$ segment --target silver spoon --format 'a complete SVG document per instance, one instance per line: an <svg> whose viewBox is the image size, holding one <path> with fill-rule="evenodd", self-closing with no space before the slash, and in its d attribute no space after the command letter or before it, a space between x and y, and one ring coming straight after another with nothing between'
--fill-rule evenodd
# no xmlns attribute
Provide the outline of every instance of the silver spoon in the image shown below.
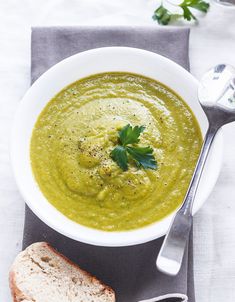
<svg viewBox="0 0 235 302"><path fill-rule="evenodd" d="M164 273L174 276L179 272L182 262L184 253L188 240L192 224L192 209L194 200L205 163L214 138L218 130L225 124L235 121L235 69L231 66L223 64L220 64L208 71L203 77L199 85L198 91L198 95L201 106L205 113L208 119L209 125L198 161L190 184L183 203L181 207L176 214L166 236L158 256L156 263L158 269Z"/></svg>

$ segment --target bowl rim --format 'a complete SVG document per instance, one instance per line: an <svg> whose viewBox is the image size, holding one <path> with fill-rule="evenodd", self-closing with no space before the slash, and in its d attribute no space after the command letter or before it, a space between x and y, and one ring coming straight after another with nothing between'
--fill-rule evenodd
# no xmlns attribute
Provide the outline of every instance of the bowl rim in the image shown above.
<svg viewBox="0 0 235 302"><path fill-rule="evenodd" d="M147 50L129 47L113 46L115 47L105 47L92 49L75 54L59 62L50 68L35 81L23 97L16 111L13 123L10 145L10 155L12 167L17 186L21 194L29 207L42 221L55 230L68 237L78 241L99 246L126 246L139 244L147 242L163 236L166 232L175 212L172 213L161 220L147 226L133 230L118 232L107 232L86 227L72 221L62 214L47 201L47 202L57 213L57 219L69 220L67 222L70 226L80 230L80 232L76 234L65 229L64 226L57 223L50 218L50 215L43 213L33 200L32 196L30 197L22 182L22 176L18 170L17 161L20 159L17 153L16 143L16 138L23 106L29 102L29 94L34 92L35 87L40 86L44 79L64 66L64 65L69 64L75 60L81 60L86 57L108 53L125 53L132 52L132 54L146 56L150 56L178 70L178 72L190 81L196 86L198 86L198 82L192 74L173 61L165 57ZM222 132L220 131L217 138L220 149L217 153L217 165L213 175L213 180L210 185L210 188L203 198L202 203L195 203L193 209L193 215L199 210L210 194L218 178L222 163L222 156L223 152L222 143ZM163 227L159 228L159 223L163 221L165 222ZM190 105L185 101L191 109L194 112ZM201 126L199 120L198 122L201 129ZM45 104L41 109L42 110L44 108ZM119 233L119 236L114 235Z"/></svg>

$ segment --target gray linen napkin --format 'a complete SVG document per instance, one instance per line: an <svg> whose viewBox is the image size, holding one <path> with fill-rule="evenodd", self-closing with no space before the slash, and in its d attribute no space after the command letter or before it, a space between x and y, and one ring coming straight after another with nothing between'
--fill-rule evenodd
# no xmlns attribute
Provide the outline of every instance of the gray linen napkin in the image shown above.
<svg viewBox="0 0 235 302"><path fill-rule="evenodd" d="M102 280L116 291L117 302L135 302L155 298L149 301L175 302L186 301L188 296L190 302L194 302L193 260L192 235L185 255L182 268L177 277L169 277L157 271L155 263L157 255L162 243L162 238L143 244L130 247L109 248L92 246L72 240L58 233L47 226L32 213L26 205L25 225L24 230L23 249L34 242L46 241L79 265ZM89 27L36 27L32 29L32 58L31 73L33 82L50 67L61 60L76 53L93 48L108 46L126 46L146 49L163 55L177 62L187 69L189 68L188 50L189 30L184 28L178 28L160 29L156 27ZM165 295L179 292L181 295Z"/></svg>

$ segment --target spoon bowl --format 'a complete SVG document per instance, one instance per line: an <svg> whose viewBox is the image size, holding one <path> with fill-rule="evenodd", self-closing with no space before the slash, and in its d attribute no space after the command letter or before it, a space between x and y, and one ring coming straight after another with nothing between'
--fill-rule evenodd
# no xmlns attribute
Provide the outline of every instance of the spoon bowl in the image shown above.
<svg viewBox="0 0 235 302"><path fill-rule="evenodd" d="M208 119L213 125L222 126L235 120L235 68L229 65L219 64L214 67L207 72L202 78L198 90L198 95L199 101L202 107L206 114Z"/></svg>
<svg viewBox="0 0 235 302"><path fill-rule="evenodd" d="M214 104L212 105L220 104L224 105L226 108L235 110L235 68L229 65L219 64L213 68L208 71L202 78L199 85L198 92L199 102L203 105L207 105Z"/></svg>

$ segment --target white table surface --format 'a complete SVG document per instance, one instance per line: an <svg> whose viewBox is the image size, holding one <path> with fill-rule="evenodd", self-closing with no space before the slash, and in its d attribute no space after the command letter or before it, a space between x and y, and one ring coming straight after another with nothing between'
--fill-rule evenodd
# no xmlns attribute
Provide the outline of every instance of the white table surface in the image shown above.
<svg viewBox="0 0 235 302"><path fill-rule="evenodd" d="M149 0L61 0L0 0L0 7L0 301L11 302L8 286L8 270L14 258L20 249L22 236L24 213L24 203L18 191L11 171L9 155L9 137L13 116L18 103L29 86L30 72L30 26L35 25L64 25L95 24L149 25L154 24L151 18L153 10L157 5L157 1ZM195 281L197 302L208 302L235 301L235 125L228 125L224 130L225 143L224 150L224 162L220 177L214 190L207 202L195 217L194 226ZM210 11L207 16L201 19L199 25L191 25L190 51L191 71L198 79L210 67L217 63L226 62L235 66L235 9L212 4Z"/></svg>

